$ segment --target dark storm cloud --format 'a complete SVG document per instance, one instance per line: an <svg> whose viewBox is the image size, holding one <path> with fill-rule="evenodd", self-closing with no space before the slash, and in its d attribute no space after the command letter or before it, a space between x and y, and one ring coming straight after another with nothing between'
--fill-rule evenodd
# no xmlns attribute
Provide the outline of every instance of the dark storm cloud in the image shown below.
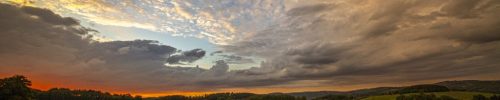
<svg viewBox="0 0 500 100"><path fill-rule="evenodd" d="M295 62L302 64L314 65L318 65L329 64L334 63L340 59L340 54L344 51L349 49L346 47L335 47L329 46L332 44L318 43L313 43L317 45L307 45L307 47L296 48L290 49L284 53L288 56L293 57Z"/></svg>
<svg viewBox="0 0 500 100"><path fill-rule="evenodd" d="M186 51L185 51L179 54L175 55L173 55L167 59L167 63L174 64L178 64L182 62L192 62L202 58L203 57L204 57L206 52L204 50L200 49L192 49L194 50Z"/></svg>
<svg viewBox="0 0 500 100"><path fill-rule="evenodd" d="M80 24L75 19L67 17L62 17L58 15L47 9L42 9L30 7L23 7L22 9L25 13L34 15L34 16L38 17L43 20L52 24L61 25L75 25Z"/></svg>
<svg viewBox="0 0 500 100"><path fill-rule="evenodd" d="M80 49L80 47L88 45L90 41L86 37L82 37L90 32L94 32L86 28L76 25L70 24L66 25L62 23L71 23L76 21L68 21L69 18L63 18L59 16L54 16L49 13L45 15L39 13L44 11L45 13L46 9L32 10L24 10L27 9L35 9L37 8L26 7L20 8L13 6L4 4L0 4L2 12L0 14L0 36L0 44L3 46L0 49L0 53L5 55L16 54L12 52L16 52L20 54L32 54L41 56L45 56L49 59L52 58L73 56L71 55L64 55L68 52L73 52L74 49ZM57 18L44 18L39 16L51 16ZM55 48L59 48L52 51L51 48ZM49 53L41 53L43 52L51 52ZM26 13L29 11L31 13ZM49 19L51 20L44 20Z"/></svg>
<svg viewBox="0 0 500 100"><path fill-rule="evenodd" d="M211 53L210 52L210 56L217 55L215 54L223 53L223 51L215 51Z"/></svg>

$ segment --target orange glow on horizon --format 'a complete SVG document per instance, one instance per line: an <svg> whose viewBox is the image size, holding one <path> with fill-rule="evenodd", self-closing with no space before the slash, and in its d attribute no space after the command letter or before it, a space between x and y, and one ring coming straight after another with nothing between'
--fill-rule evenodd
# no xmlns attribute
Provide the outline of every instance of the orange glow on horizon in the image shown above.
<svg viewBox="0 0 500 100"><path fill-rule="evenodd" d="M80 89L88 89L95 90L117 94L129 94L133 96L139 95L143 97L156 97L173 95L196 96L200 96L213 93L224 93L228 92L239 93L247 93L264 94L276 92L280 92L284 93L291 92L317 91L347 91L352 90L372 87L376 86L380 86L381 84L374 85L374 84L369 85L365 84L366 85L343 86L336 86L314 87L297 87L293 88L284 86L260 87L252 88L232 88L222 89L211 91L185 91L151 92L136 92L118 91L108 90L103 87L98 87L88 88L90 87L83 88L86 86L80 86L68 84L58 83L51 83L47 80L43 79L40 77L36 77L30 78L30 76L26 76L32 81L32 88L37 89L43 90L45 91L52 88L59 88Z"/></svg>
<svg viewBox="0 0 500 100"><path fill-rule="evenodd" d="M135 93L120 91L114 91L104 90L96 88L92 88L91 90L96 90L104 92L107 92L115 94L129 94L133 96L137 96L139 95L143 97L156 97L174 95L193 96L201 96L207 94L216 93L214 92L182 92L184 91L178 92L166 92L148 93ZM76 89L80 89L76 86L73 86L71 85L63 87L59 86L55 84L49 83L45 83L45 81L38 79L38 80L30 78L27 79L31 80L32 84L31 88L37 89L41 90L46 91L52 88L68 88L73 90ZM9 76L5 76L3 77L7 77Z"/></svg>
<svg viewBox="0 0 500 100"><path fill-rule="evenodd" d="M158 97L163 96L176 95L191 96L202 96L207 94L216 93L214 92L166 92L164 93L135 93L132 95L139 95L145 97Z"/></svg>
<svg viewBox="0 0 500 100"><path fill-rule="evenodd" d="M206 94L219 93L225 93L229 92L238 93L249 93L264 94L276 92L288 93L291 92L321 91L348 91L360 89L389 86L394 87L405 86L417 84L433 83L438 82L443 80L439 80L415 81L411 82L389 83L375 83L357 84L341 85L319 86L312 87L302 86L297 87L284 85L282 86L253 87L251 88L225 88L216 90L208 91L169 91L147 92L129 92L121 90L122 91L116 91L110 90L105 87L93 86L85 86L68 83L65 83L50 81L54 79L48 79L47 77L40 77L40 75L27 75L25 74L28 79L32 81L32 88L46 91L51 88L68 88L73 90L76 89L88 89L95 90L117 94L130 94L134 96L139 95L143 97L155 97L173 95L196 96L201 96ZM478 78L474 77L464 78L460 78L448 79L451 80L462 80L469 79L473 78L486 80L490 79L496 79L492 76L488 77ZM10 77L14 74L0 74L0 78ZM59 79L61 78L54 78Z"/></svg>

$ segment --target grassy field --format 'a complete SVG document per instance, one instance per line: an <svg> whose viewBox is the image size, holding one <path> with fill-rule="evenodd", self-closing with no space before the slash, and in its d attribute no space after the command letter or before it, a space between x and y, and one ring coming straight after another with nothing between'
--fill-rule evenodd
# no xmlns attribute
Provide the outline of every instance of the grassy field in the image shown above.
<svg viewBox="0 0 500 100"><path fill-rule="evenodd" d="M487 97L494 95L490 93L472 92L463 92L453 91L451 92L431 92L437 96L445 95L461 100L472 100L473 95L475 95L479 94L483 95ZM372 96L367 98L361 99L364 100L396 100L396 97L400 95L381 95L379 96ZM407 94L403 94L406 95L419 94L417 93L411 93ZM424 94L428 94L430 93L426 93Z"/></svg>

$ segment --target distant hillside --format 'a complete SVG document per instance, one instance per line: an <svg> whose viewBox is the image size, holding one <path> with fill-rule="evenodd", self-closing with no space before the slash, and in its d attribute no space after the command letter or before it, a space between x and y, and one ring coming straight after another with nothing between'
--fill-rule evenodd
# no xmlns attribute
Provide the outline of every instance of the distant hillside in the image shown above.
<svg viewBox="0 0 500 100"><path fill-rule="evenodd" d="M320 97L328 95L351 95L359 97L359 96L363 97L364 96L376 95L380 95L394 91L400 90L403 87L379 87L377 88L363 89L351 91L344 92L336 91L317 91L301 92L283 93L270 93L273 94L285 94L300 97L305 97L309 99Z"/></svg>
<svg viewBox="0 0 500 100"><path fill-rule="evenodd" d="M310 99L313 98L321 97L326 95L335 94L340 94L344 95L345 94L349 94L348 92L344 92L332 91L312 91L310 92L300 92L284 93L270 93L273 94L283 94L290 95L298 97L305 97Z"/></svg>
<svg viewBox="0 0 500 100"><path fill-rule="evenodd" d="M344 92L334 91L315 91L303 92L283 93L285 94L295 96L303 96L308 98L308 99L320 97L328 95L352 95L358 97L366 97L376 95L394 94L403 93L414 93L419 91L426 92L460 91L484 92L493 93L500 93L500 81L488 81L468 80L462 81L446 81L440 82L433 84L427 84L417 85L402 87L379 87L375 88L363 89L356 90ZM443 86L446 87L447 88L443 88Z"/></svg>
<svg viewBox="0 0 500 100"><path fill-rule="evenodd" d="M488 97L495 95L490 93L474 92L462 92L452 91L450 92L429 92L424 94L433 94L439 97L440 96L447 96L460 100L474 100L473 97L475 95L482 95ZM391 95L383 95L371 96L366 98L360 99L363 100L397 100L396 97L401 95L397 94L393 94ZM405 94L402 94L407 96L412 95L417 95L420 93L409 93Z"/></svg>
<svg viewBox="0 0 500 100"><path fill-rule="evenodd" d="M466 91L483 92L496 93L500 93L500 82L499 80L493 81L487 81L469 80L465 80L463 81L447 81L436 83L434 84L445 86L454 91Z"/></svg>
<svg viewBox="0 0 500 100"><path fill-rule="evenodd" d="M377 88L361 89L348 92L352 95L360 96L377 95L383 94L399 90L404 87L377 87Z"/></svg>

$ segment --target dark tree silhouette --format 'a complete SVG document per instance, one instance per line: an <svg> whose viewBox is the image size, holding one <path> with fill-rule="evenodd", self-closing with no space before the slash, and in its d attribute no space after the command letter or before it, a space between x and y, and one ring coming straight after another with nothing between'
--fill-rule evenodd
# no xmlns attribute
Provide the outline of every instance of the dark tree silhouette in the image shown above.
<svg viewBox="0 0 500 100"><path fill-rule="evenodd" d="M114 94L93 90L72 90L65 88L52 88L47 91L43 91L37 90L30 88L31 82L25 76L19 75L14 76L0 79L0 100L142 100L142 97L139 96L133 97L129 94Z"/></svg>
<svg viewBox="0 0 500 100"><path fill-rule="evenodd" d="M18 75L16 75L14 76L2 79L0 79L0 100L29 100L34 98L34 93L30 87L31 85L31 81L30 81L24 76Z"/></svg>

